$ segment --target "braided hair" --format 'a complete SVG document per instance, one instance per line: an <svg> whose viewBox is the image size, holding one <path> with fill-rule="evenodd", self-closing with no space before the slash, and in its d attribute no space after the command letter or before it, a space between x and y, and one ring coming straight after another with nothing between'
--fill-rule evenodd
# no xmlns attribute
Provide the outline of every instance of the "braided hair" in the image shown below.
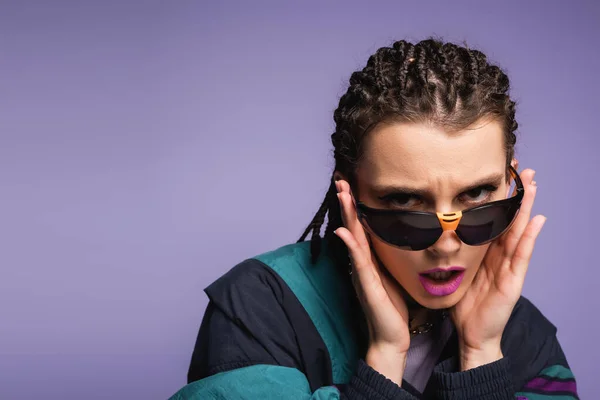
<svg viewBox="0 0 600 400"><path fill-rule="evenodd" d="M350 186L355 189L356 167L361 156L361 147L365 135L377 125L383 122L424 122L431 123L452 131L464 129L483 117L491 117L503 124L504 129L507 168L513 157L518 125L515 119L515 103L509 96L509 78L499 67L490 63L482 52L432 38L415 44L402 40L394 42L391 47L381 47L369 58L366 67L351 74L347 91L340 99L338 107L334 112L335 130L331 136L336 170L348 177ZM345 243L332 232L343 225L334 179L332 175L330 186L320 207L298 242L304 241L311 231L311 259L314 264L321 253L321 232L326 216L328 220L324 235L331 255L340 265L345 267L348 254Z"/></svg>

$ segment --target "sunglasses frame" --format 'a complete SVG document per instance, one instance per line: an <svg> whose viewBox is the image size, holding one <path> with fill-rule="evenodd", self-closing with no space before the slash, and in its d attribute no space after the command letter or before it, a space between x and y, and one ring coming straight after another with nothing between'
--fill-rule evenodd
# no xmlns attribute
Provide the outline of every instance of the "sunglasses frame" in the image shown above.
<svg viewBox="0 0 600 400"><path fill-rule="evenodd" d="M517 208L514 216L511 221L501 233L490 239L470 246L476 246L483 245L492 241L501 236L509 230L516 219L521 206L525 191L522 181L517 171L509 164L509 171L514 180L516 186L514 195L505 199L490 202L459 211L448 213L402 210L384 209L379 209L368 207L363 202L353 200L358 218L362 226L372 234L389 245L406 250L422 250L434 244L445 231L456 231L464 214L492 207L509 205ZM406 215L419 215L436 217L442 229L440 236L433 243L421 249L413 249L408 246L400 246L383 239L371 228L366 220L368 214L375 215L387 215L391 216ZM457 233L460 240L464 242Z"/></svg>

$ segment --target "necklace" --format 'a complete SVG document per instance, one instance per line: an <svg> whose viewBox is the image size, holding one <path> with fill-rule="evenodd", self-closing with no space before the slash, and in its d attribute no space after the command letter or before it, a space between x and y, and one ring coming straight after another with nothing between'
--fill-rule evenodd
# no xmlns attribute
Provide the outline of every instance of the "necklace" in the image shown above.
<svg viewBox="0 0 600 400"><path fill-rule="evenodd" d="M431 331L431 330L434 326L434 324L430 322L427 322L414 328L410 329L410 334L413 335L417 335L427 333ZM409 322L409 326L411 324L412 320Z"/></svg>
<svg viewBox="0 0 600 400"><path fill-rule="evenodd" d="M411 329L409 329L410 335L417 335L427 333L431 331L435 325L433 322L425 322L425 323L415 327ZM446 310L441 311L441 316L440 320L443 321L447 316L448 315ZM413 321L414 321L414 318L410 318L409 321L409 327L411 326Z"/></svg>

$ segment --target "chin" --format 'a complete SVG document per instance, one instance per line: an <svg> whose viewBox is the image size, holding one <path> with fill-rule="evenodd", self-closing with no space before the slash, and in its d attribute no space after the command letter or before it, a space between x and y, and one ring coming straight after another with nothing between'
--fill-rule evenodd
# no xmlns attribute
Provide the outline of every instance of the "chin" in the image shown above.
<svg viewBox="0 0 600 400"><path fill-rule="evenodd" d="M420 296L416 299L419 304L424 307L430 309L435 310L444 309L448 309L454 306L459 302L462 297L464 293L461 290L446 296L433 296L429 295L425 296Z"/></svg>

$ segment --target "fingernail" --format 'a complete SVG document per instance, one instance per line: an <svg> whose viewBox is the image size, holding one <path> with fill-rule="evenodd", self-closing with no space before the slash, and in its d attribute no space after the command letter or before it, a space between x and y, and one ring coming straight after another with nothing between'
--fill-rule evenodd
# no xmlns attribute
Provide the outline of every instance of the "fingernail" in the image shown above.
<svg viewBox="0 0 600 400"><path fill-rule="evenodd" d="M535 182L534 179L531 183L531 185L536 186L537 186L536 180Z"/></svg>
<svg viewBox="0 0 600 400"><path fill-rule="evenodd" d="M335 181L335 184L336 190L339 194L340 189L339 188L339 182L337 181Z"/></svg>

